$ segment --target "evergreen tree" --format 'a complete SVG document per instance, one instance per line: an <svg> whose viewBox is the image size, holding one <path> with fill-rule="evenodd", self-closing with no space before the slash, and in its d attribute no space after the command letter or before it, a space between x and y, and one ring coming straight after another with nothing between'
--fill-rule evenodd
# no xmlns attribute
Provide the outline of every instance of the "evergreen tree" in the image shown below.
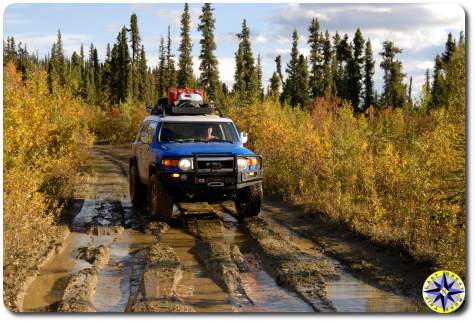
<svg viewBox="0 0 475 322"><path fill-rule="evenodd" d="M273 99L275 100L277 99L279 95L280 87L281 83L280 78L277 72L274 72L272 76L269 80L270 85L269 88L267 95Z"/></svg>
<svg viewBox="0 0 475 322"><path fill-rule="evenodd" d="M348 63L348 97L352 104L353 108L356 113L360 111L360 104L362 92L362 83L363 75L362 70L364 59L363 54L365 42L362 34L359 28L358 28L353 38L352 55Z"/></svg>
<svg viewBox="0 0 475 322"><path fill-rule="evenodd" d="M159 96L165 96L167 91L167 80L166 59L166 50L164 44L164 40L162 36L160 40L159 53L159 62L158 69L156 74L156 78L157 90Z"/></svg>
<svg viewBox="0 0 475 322"><path fill-rule="evenodd" d="M284 80L282 72L281 56L279 54L275 59L276 67L276 71L280 80L281 84L279 85L283 85Z"/></svg>
<svg viewBox="0 0 475 322"><path fill-rule="evenodd" d="M320 26L317 18L313 18L311 23L309 27L309 33L308 43L310 47L310 84L310 93L312 97L322 96L324 92L324 66L323 59L324 61L323 52L322 35L320 31Z"/></svg>
<svg viewBox="0 0 475 322"><path fill-rule="evenodd" d="M4 52L3 50L4 64L6 64L8 62L16 63L16 55L17 57L15 42L14 37L7 37L6 45L4 41Z"/></svg>
<svg viewBox="0 0 475 322"><path fill-rule="evenodd" d="M433 78L431 93L432 98L431 105L432 108L436 107L445 106L447 101L447 92L446 88L447 88L445 80L445 76L443 56L437 55L435 59L435 62Z"/></svg>
<svg viewBox="0 0 475 322"><path fill-rule="evenodd" d="M374 83L373 79L375 63L373 56L372 47L369 38L366 43L364 61L364 99L363 108L364 110L370 106L375 104L374 89Z"/></svg>
<svg viewBox="0 0 475 322"><path fill-rule="evenodd" d="M306 108L307 106L309 95L308 97L309 89L309 79L308 66L307 61L303 54L300 54L297 65L296 89L295 96L295 100L296 106L300 106L302 108Z"/></svg>
<svg viewBox="0 0 475 322"><path fill-rule="evenodd" d="M328 30L326 30L324 38L321 36L322 47L323 63L323 96L328 97L334 96L336 91L335 86L336 63L336 59L332 47L330 37Z"/></svg>
<svg viewBox="0 0 475 322"><path fill-rule="evenodd" d="M336 64L335 83L338 95L343 99L349 99L348 86L349 88L348 75L348 64L351 58L352 54L352 48L349 42L349 38L347 34L345 34L342 40L337 32L334 38L334 43L336 59Z"/></svg>
<svg viewBox="0 0 475 322"><path fill-rule="evenodd" d="M130 28L129 26L131 49L132 53L131 60L130 87L131 86L132 97L136 100L139 96L139 90L141 79L139 71L140 57L140 42L141 40L139 32L137 17L135 13L130 16Z"/></svg>
<svg viewBox="0 0 475 322"><path fill-rule="evenodd" d="M413 107L412 94L412 89L413 81L412 76L410 76L410 80L408 90L407 101L409 108L411 108Z"/></svg>
<svg viewBox="0 0 475 322"><path fill-rule="evenodd" d="M261 62L261 55L259 54L258 53L256 70L257 72L257 84L260 100L263 100L264 96L264 92L262 82L263 74Z"/></svg>
<svg viewBox="0 0 475 322"><path fill-rule="evenodd" d="M402 52L402 50L394 46L393 41L383 41L383 49L380 53L382 60L380 66L384 72L384 89L383 98L386 107L390 106L394 108L397 107L401 107L405 106L405 88L403 82L404 75L402 71L402 63L396 59L396 55Z"/></svg>
<svg viewBox="0 0 475 322"><path fill-rule="evenodd" d="M184 88L190 88L194 86L195 80L193 73L192 50L192 46L190 34L190 21L189 6L185 2L184 11L181 18L181 42L179 48L180 55L179 56L178 65L177 82L179 87Z"/></svg>
<svg viewBox="0 0 475 322"><path fill-rule="evenodd" d="M448 38L445 45L445 52L443 53L441 58L444 64L448 64L450 60L451 56L452 56L456 49L456 44L455 39L453 39L452 33L448 33Z"/></svg>
<svg viewBox="0 0 475 322"><path fill-rule="evenodd" d="M58 86L65 86L65 63L63 46L61 32L58 30L56 42L52 45L51 54L48 66L48 84L50 92L53 92L54 88Z"/></svg>
<svg viewBox="0 0 475 322"><path fill-rule="evenodd" d="M250 41L250 31L244 18L242 25L241 33L237 35L240 40L238 50L235 56L236 58L235 82L234 87L234 91L237 95L239 99L244 106L248 105L255 101L258 97L258 78Z"/></svg>
<svg viewBox="0 0 475 322"><path fill-rule="evenodd" d="M282 96L282 101L286 102L293 107L297 106L299 102L298 103L297 93L301 90L298 86L298 66L299 62L298 41L298 34L295 29L292 35L293 42L292 43L291 56L286 68L287 78L285 82L283 91Z"/></svg>
<svg viewBox="0 0 475 322"><path fill-rule="evenodd" d="M22 43L20 42L17 49L16 54L16 67L17 69L20 73L22 77L23 82L24 81L28 78L28 74L30 67L30 59L26 44L22 47Z"/></svg>
<svg viewBox="0 0 475 322"><path fill-rule="evenodd" d="M200 84L205 90L211 100L216 100L220 84L219 78L218 61L214 53L216 49L216 44L214 39L215 21L210 3L205 3L202 9L202 13L200 17L200 23L197 30L202 32L202 37L200 41L201 47L201 52L199 57L201 61L199 69L201 71L199 80Z"/></svg>
<svg viewBox="0 0 475 322"><path fill-rule="evenodd" d="M170 26L168 26L167 45L166 63L167 77L166 75L167 82L166 89L173 88L177 86L176 74L175 65L171 48L171 39Z"/></svg>
<svg viewBox="0 0 475 322"><path fill-rule="evenodd" d="M113 47L111 54L111 101L114 103L125 102L129 96L130 87L130 58L127 40L127 30L124 26L117 36L117 43Z"/></svg>
<svg viewBox="0 0 475 322"><path fill-rule="evenodd" d="M138 95L137 97L139 101L146 102L149 97L149 94L147 90L148 80L148 70L146 56L144 46L142 43L138 64L138 77L137 81L138 85Z"/></svg>
<svg viewBox="0 0 475 322"><path fill-rule="evenodd" d="M106 49L106 56L103 64L102 83L102 90L103 96L105 100L109 100L110 99L111 87L111 52L110 44L108 42Z"/></svg>

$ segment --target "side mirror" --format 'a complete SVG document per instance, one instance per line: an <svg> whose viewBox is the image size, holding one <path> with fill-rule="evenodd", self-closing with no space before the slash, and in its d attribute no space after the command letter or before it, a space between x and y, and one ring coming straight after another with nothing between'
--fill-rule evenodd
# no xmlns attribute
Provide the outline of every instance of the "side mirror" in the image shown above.
<svg viewBox="0 0 475 322"><path fill-rule="evenodd" d="M152 107L146 107L146 112L149 114L151 114L152 110Z"/></svg>
<svg viewBox="0 0 475 322"><path fill-rule="evenodd" d="M248 140L248 133L244 132L241 132L240 135L241 140L242 144L246 144Z"/></svg>

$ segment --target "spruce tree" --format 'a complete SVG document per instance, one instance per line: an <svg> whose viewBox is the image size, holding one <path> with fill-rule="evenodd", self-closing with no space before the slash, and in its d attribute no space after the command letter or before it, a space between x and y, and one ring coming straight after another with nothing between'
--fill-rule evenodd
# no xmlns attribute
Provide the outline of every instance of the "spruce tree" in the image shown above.
<svg viewBox="0 0 475 322"><path fill-rule="evenodd" d="M124 26L117 36L117 43L113 47L111 54L111 99L113 103L125 102L129 96L130 87L130 61L131 63L129 52L127 38L127 30Z"/></svg>
<svg viewBox="0 0 475 322"><path fill-rule="evenodd" d="M308 103L309 83L309 79L308 66L307 61L303 54L300 54L298 60L297 66L296 81L296 85L295 100L296 106L300 106L302 108L306 108Z"/></svg>
<svg viewBox="0 0 475 322"><path fill-rule="evenodd" d="M310 82L310 93L312 97L322 96L324 92L324 75L323 52L322 35L320 31L320 26L317 18L313 18L311 23L309 27L309 34L308 43L310 47Z"/></svg>
<svg viewBox="0 0 475 322"><path fill-rule="evenodd" d="M103 64L102 73L102 90L103 96L105 100L110 100L111 86L111 50L110 45L108 42L106 49L106 56Z"/></svg>
<svg viewBox="0 0 475 322"><path fill-rule="evenodd" d="M276 67L276 71L279 77L281 84L280 84L282 87L284 80L282 72L281 56L279 54L275 59Z"/></svg>
<svg viewBox="0 0 475 322"><path fill-rule="evenodd" d="M258 92L260 100L263 100L264 96L264 92L262 82L263 74L261 60L261 55L259 54L258 53L256 70L257 74L257 84Z"/></svg>
<svg viewBox="0 0 475 322"><path fill-rule="evenodd" d="M375 104L374 91L374 83L373 78L374 74L375 60L373 59L373 55L371 43L369 38L366 43L364 61L364 99L363 108L364 110L370 106Z"/></svg>
<svg viewBox="0 0 475 322"><path fill-rule="evenodd" d="M258 78L250 41L250 31L244 18L242 25L241 33L237 35L240 40L238 50L235 56L236 60L235 80L234 91L237 95L242 105L246 106L255 101L258 97Z"/></svg>
<svg viewBox="0 0 475 322"><path fill-rule="evenodd" d="M336 61L334 58L334 52L332 48L330 37L328 30L325 30L325 37L320 36L321 40L323 60L323 66L322 70L323 76L323 95L328 98L335 95L335 81L336 67Z"/></svg>
<svg viewBox="0 0 475 322"><path fill-rule="evenodd" d="M402 71L402 63L396 59L396 55L402 52L402 50L396 47L392 41L383 41L383 49L380 53L382 60L380 66L384 72L384 87L383 98L386 107L390 106L394 108L397 107L401 107L405 106L406 97L405 92L405 87L403 83L404 75Z"/></svg>
<svg viewBox="0 0 475 322"><path fill-rule="evenodd" d="M432 108L438 107L446 105L447 99L447 95L445 78L444 73L445 73L444 69L444 65L443 56L437 55L435 59L435 63L434 67L433 78L431 93L432 98L431 105Z"/></svg>
<svg viewBox="0 0 475 322"><path fill-rule="evenodd" d="M50 92L53 92L56 87L60 86L64 86L66 78L65 77L65 63L63 46L61 32L58 30L56 42L52 46L50 59L49 59L47 80Z"/></svg>
<svg viewBox="0 0 475 322"><path fill-rule="evenodd" d="M349 42L349 38L347 34L341 39L337 32L334 38L334 43L336 58L336 66L335 83L338 95L343 99L349 99L348 86L349 88L348 75L348 64L351 58L352 54L352 48Z"/></svg>
<svg viewBox="0 0 475 322"><path fill-rule="evenodd" d="M140 38L137 17L135 13L130 16L130 39L132 55L131 58L131 65L130 84L133 98L137 99L139 95L139 89L140 77L139 73L140 53Z"/></svg>
<svg viewBox="0 0 475 322"><path fill-rule="evenodd" d="M298 87L298 65L299 61L298 42L298 34L296 30L294 30L292 36L292 46L290 60L287 65L286 72L287 74L287 78L285 82L283 91L282 96L282 101L287 103L294 107L299 103L297 100L297 92L301 90Z"/></svg>
<svg viewBox="0 0 475 322"><path fill-rule="evenodd" d="M193 73L192 50L192 44L190 34L190 20L189 7L187 3L185 3L183 13L181 19L181 42L179 48L180 55L179 56L178 65L177 82L179 87L184 88L190 88L194 86L195 80Z"/></svg>
<svg viewBox="0 0 475 322"><path fill-rule="evenodd" d="M148 78L148 70L144 46L142 43L138 64L138 77L137 81L138 85L138 97L137 95L138 100L142 102L146 102L149 96L149 94L147 90Z"/></svg>
<svg viewBox="0 0 475 322"><path fill-rule="evenodd" d="M7 40L6 45L4 42L4 49L3 53L4 59L4 64L7 64L5 63L10 62L15 63L16 61L16 54L17 56L15 42L14 37L7 37Z"/></svg>
<svg viewBox="0 0 475 322"><path fill-rule="evenodd" d="M166 50L164 44L164 40L162 36L160 40L159 53L159 63L157 72L156 77L157 90L159 97L164 96L166 95L167 87L167 80L166 59Z"/></svg>
<svg viewBox="0 0 475 322"><path fill-rule="evenodd" d="M170 26L168 26L167 43L166 65L166 75L167 83L166 87L167 89L176 87L177 85L175 63L173 57L171 46L171 39Z"/></svg>
<svg viewBox="0 0 475 322"><path fill-rule="evenodd" d="M201 47L200 57L201 61L199 68L201 72L199 80L200 84L205 90L208 96L212 100L216 100L220 84L219 78L218 61L214 53L216 49L216 44L214 39L215 21L210 3L205 3L202 9L202 13L200 16L200 22L198 26L198 31L201 31L202 37L200 41Z"/></svg>
<svg viewBox="0 0 475 322"><path fill-rule="evenodd" d="M412 89L413 81L412 76L410 76L410 80L408 88L407 101L409 108L411 108L413 107L412 94Z"/></svg>
<svg viewBox="0 0 475 322"><path fill-rule="evenodd" d="M358 28L355 33L353 40L352 53L351 57L348 63L348 97L352 105L355 112L360 112L360 105L362 90L362 82L363 76L362 69L364 60L363 55L364 48L365 42L362 34L360 29Z"/></svg>

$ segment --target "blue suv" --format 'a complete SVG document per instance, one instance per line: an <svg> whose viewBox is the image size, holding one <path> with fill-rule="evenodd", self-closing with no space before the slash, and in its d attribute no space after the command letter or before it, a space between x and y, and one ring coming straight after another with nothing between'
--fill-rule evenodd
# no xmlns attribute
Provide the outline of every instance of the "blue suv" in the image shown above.
<svg viewBox="0 0 475 322"><path fill-rule="evenodd" d="M217 203L227 200L234 200L238 214L242 217L251 217L259 214L263 197L262 183L263 179L262 157L243 147L247 140L247 134L238 132L232 120L221 115L215 115L209 105L205 106L188 101L182 102L178 101L172 106L157 106L143 121L133 144L129 162L129 179L131 200L135 207L145 206L147 200L149 213L154 216L164 219L171 217L174 203L183 202L202 202Z"/></svg>

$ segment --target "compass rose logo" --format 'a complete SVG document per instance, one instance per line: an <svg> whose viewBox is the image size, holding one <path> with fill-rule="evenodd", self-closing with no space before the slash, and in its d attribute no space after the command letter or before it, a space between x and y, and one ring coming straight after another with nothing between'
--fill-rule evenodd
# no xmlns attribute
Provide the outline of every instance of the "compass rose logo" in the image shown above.
<svg viewBox="0 0 475 322"><path fill-rule="evenodd" d="M463 303L465 296L465 287L461 277L450 271L437 271L429 276L426 280L423 287L422 294L425 302L429 308L438 313L450 313L458 309Z"/></svg>

